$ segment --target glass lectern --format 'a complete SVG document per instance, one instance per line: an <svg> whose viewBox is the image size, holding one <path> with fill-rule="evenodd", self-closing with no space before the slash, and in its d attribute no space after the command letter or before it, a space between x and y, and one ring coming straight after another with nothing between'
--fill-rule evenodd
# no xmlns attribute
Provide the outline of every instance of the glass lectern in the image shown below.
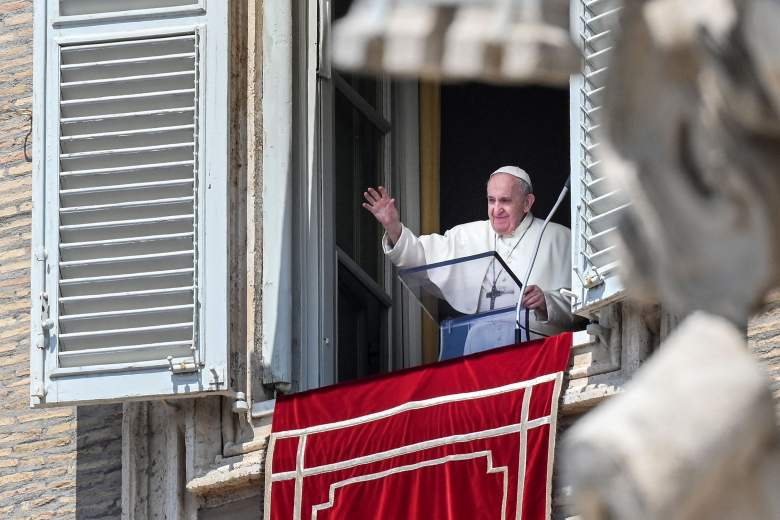
<svg viewBox="0 0 780 520"><path fill-rule="evenodd" d="M475 255L399 270L399 277L405 289L411 293L431 319L439 326L440 334L439 360L443 360L515 343L515 307L520 296L522 283L498 254L492 251Z"/></svg>

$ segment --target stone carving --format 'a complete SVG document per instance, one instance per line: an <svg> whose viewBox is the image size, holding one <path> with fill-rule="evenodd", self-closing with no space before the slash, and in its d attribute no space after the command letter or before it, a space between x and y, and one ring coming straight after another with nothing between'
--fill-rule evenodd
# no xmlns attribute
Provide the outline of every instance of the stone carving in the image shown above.
<svg viewBox="0 0 780 520"><path fill-rule="evenodd" d="M749 315L760 307L770 289L780 282L780 176L776 175L780 157L780 58L779 54L780 2L772 0L715 0L696 2L672 0L627 0L622 15L620 32L610 66L601 155L605 175L628 192L634 204L624 219L620 235L628 273L625 279L635 294L652 297L680 315L703 310L687 319L626 387L626 392L587 416L567 432L561 466L576 490L577 508L586 519L780 518L780 438L766 377L746 351L743 331Z"/></svg>
<svg viewBox="0 0 780 520"><path fill-rule="evenodd" d="M674 312L687 313L695 309L709 311L742 326L762 302L768 290L780 282L778 251L780 244L780 177L776 174L780 158L780 75L780 55L769 56L767 48L777 28L762 30L769 36L761 42L756 33L769 18L780 24L780 2L764 0L736 2L725 0L690 2L671 0L631 1L625 3L618 39L611 60L603 118L604 142L600 150L605 175L629 191L633 205L621 233L629 280L633 288L656 297Z"/></svg>
<svg viewBox="0 0 780 520"><path fill-rule="evenodd" d="M776 426L773 400L767 389L764 373L746 352L742 333L722 318L697 312L687 319L668 339L662 347L628 384L624 393L602 404L574 425L566 436L564 456L557 464L576 488L576 509L584 519L775 519L780 511L780 436Z"/></svg>

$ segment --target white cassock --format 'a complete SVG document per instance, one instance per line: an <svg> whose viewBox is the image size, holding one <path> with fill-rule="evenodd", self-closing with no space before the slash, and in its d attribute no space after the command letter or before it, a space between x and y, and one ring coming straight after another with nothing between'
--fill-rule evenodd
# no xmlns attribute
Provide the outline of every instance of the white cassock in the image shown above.
<svg viewBox="0 0 780 520"><path fill-rule="evenodd" d="M434 234L417 237L404 226L398 242L391 247L386 233L382 240L384 252L396 266L404 268L439 262L495 250L502 258L521 282L525 279L532 259L533 250L544 222L529 213L511 235L499 236L492 228L488 220L472 222L456 226L441 235ZM534 311L530 313L531 340L539 337L533 330L549 336L574 328L574 321L569 300L560 294L559 289L571 287L571 266L570 229L554 223L549 223L543 234L536 259L527 285L538 285L544 292L548 315L546 320L541 320ZM483 263L454 265L446 269L437 269L430 272L429 277L452 307L466 315L490 310L491 299L487 296L494 287L504 294L495 299L495 309L515 306L520 296L516 291L516 285L496 261L495 266ZM464 354L471 353L502 345L514 343L514 313L509 313L497 318L485 317L470 329Z"/></svg>

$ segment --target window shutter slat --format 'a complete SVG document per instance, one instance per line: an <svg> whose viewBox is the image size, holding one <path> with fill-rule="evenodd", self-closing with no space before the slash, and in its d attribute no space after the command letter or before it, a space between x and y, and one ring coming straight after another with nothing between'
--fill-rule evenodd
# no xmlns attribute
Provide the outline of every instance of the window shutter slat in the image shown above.
<svg viewBox="0 0 780 520"><path fill-rule="evenodd" d="M82 122L81 133L60 137L60 170L71 171L136 167L151 162L194 161L197 112L196 73L196 37L195 33L170 37L137 39L95 44L64 46L60 48L60 109L66 117L92 117L97 120L116 111L145 112L172 107L187 109L188 119L178 125L159 127L159 119L137 128L123 129L119 123L111 132L90 128L89 122ZM124 184L84 183L81 187L60 189L60 249L86 238L114 238L118 232L142 242L145 236L159 236L164 227L176 223L182 232L190 233L188 244L177 241L158 242L156 252L119 256L104 249L84 249L80 259L61 259L59 266L60 283L67 285L74 280L85 282L82 296L106 293L105 285L114 286L118 276L148 278L149 274L177 270L192 270L193 279L187 281L193 287L196 241L194 230L196 219L193 191L196 173L193 167L186 178ZM101 313L90 312L76 303L61 307L59 345L60 367L80 361L81 366L111 364L111 360L128 359L133 362L189 356L194 334L195 293L188 303L174 307L120 308L128 300L105 301L115 310ZM87 356L88 349L122 347L123 356L113 359L111 351ZM177 284L179 280L155 276L156 289L171 289L165 283ZM137 78L127 82L117 81L126 77ZM166 203L172 199L179 199L177 204ZM67 356L72 352L82 352L77 356ZM156 350L146 346L157 343Z"/></svg>
<svg viewBox="0 0 780 520"><path fill-rule="evenodd" d="M621 5L619 0L576 0L577 22L573 27L575 39L579 42L584 55L583 72L572 83L571 93L572 135L572 165L573 265L574 269L573 288L578 297L574 309L585 315L622 296L622 286L617 276L619 263L614 246L617 222L629 204L626 194L609 186L601 172L598 157L602 108L607 91L605 86L608 67L614 44L614 35Z"/></svg>
<svg viewBox="0 0 780 520"><path fill-rule="evenodd" d="M172 355L177 358L186 358L189 354L192 345L192 341L172 341L138 345L134 345L130 347L116 347L94 348L65 352L60 355L61 367L69 368L100 365L105 363L107 367L117 364L123 364L157 359L160 350L165 350L173 353Z"/></svg>
<svg viewBox="0 0 780 520"><path fill-rule="evenodd" d="M133 292L137 290L155 290L161 287L180 287L187 283L191 288L194 270L190 268L184 268L152 272L69 279L61 281L59 289L62 297L75 296L95 296L126 292Z"/></svg>
<svg viewBox="0 0 780 520"><path fill-rule="evenodd" d="M196 5L199 0L112 0L108 1L104 0L59 0L59 11L62 16L87 15L95 14L114 13L187 6Z"/></svg>
<svg viewBox="0 0 780 520"><path fill-rule="evenodd" d="M204 267L214 278L208 282L217 293L228 282L224 267L207 265L201 257L208 248L228 254L223 238L204 242L204 227L217 225L206 220L202 205L227 211L225 194L227 159L224 146L210 146L201 136L205 123L214 142L226 140L227 124L214 114L226 114L227 7L216 2L206 11L182 11L178 20L169 9L202 4L196 1L154 0L100 2L89 0L52 0L54 18L47 22L46 43L50 67L46 71L46 106L59 117L46 119L49 152L56 151L42 176L59 188L46 190L56 217L46 219L50 274L45 278L53 322L47 355L44 404L80 402L228 390L193 374L204 371L212 382L225 383L227 366L226 333L219 343L205 349L200 314L206 306L201 279ZM212 342L226 326L224 315L210 325ZM112 32L112 16L128 11L140 15L129 22L123 17ZM222 85L206 99L201 85ZM210 171L209 193L202 192L202 178ZM209 157L211 168L201 162L200 157ZM215 178L214 165L224 165ZM213 40L205 46L205 32ZM79 19L69 25L69 15ZM107 378L99 385L93 378ZM155 19L164 10L167 16Z"/></svg>
<svg viewBox="0 0 780 520"><path fill-rule="evenodd" d="M189 305L193 300L193 287L189 286L158 289L129 291L124 292L65 297L60 297L60 305L63 312L76 316L78 312L90 313L97 312L126 311L137 309L145 310L151 308L179 305Z"/></svg>

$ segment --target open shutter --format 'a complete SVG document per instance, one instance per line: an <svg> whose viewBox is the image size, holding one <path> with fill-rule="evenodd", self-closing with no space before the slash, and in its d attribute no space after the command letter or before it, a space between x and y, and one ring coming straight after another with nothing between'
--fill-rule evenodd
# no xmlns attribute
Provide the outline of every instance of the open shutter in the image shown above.
<svg viewBox="0 0 780 520"><path fill-rule="evenodd" d="M227 188L227 3L178 0L50 0L36 12L36 118L34 211L32 404L78 403L87 401L179 395L227 390Z"/></svg>
<svg viewBox="0 0 780 520"><path fill-rule="evenodd" d="M571 146L573 262L572 286L577 298L574 304L575 311L585 315L621 297L623 293L623 287L617 275L618 263L615 248L615 235L618 218L629 204L624 192L609 188L600 170L597 154L601 113L605 92L606 71L614 42L614 29L617 24L621 1L617 0L573 0L575 22L572 28L575 39L582 48L584 59L583 73L573 78L571 85Z"/></svg>

